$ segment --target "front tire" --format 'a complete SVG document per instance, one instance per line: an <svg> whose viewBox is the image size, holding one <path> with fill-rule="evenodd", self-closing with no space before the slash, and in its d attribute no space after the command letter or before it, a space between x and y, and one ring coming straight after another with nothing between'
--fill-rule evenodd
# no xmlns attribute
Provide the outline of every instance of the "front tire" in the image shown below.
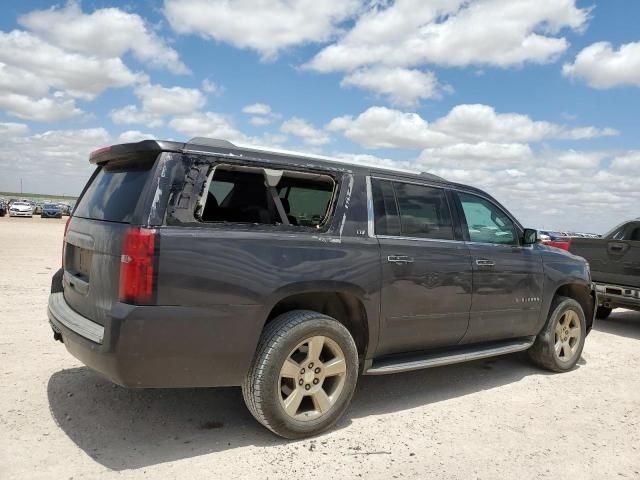
<svg viewBox="0 0 640 480"><path fill-rule="evenodd" d="M358 372L358 355L355 343L348 330L335 319L313 311L297 310L279 315L267 325L261 337L255 357L242 386L244 400L253 416L263 425L279 436L290 439L296 439L316 435L331 428L338 420L349 405L356 385Z"/></svg>
<svg viewBox="0 0 640 480"><path fill-rule="evenodd" d="M528 350L529 356L534 363L546 369L556 372L564 372L572 369L580 358L583 349L586 336L586 318L582 308L576 300L565 297L557 296L553 302L548 320L543 330L537 337L532 347Z"/></svg>

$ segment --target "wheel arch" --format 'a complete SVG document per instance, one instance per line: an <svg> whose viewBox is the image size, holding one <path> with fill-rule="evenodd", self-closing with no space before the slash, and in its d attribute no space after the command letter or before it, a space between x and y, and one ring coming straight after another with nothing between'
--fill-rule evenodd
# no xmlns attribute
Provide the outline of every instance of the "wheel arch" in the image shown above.
<svg viewBox="0 0 640 480"><path fill-rule="evenodd" d="M582 308L585 315L587 332L591 330L595 313L596 303L594 292L592 290L590 285L582 282L570 282L557 286L550 303L547 318L550 313L550 309L553 305L553 301L556 297L561 296L574 299L579 303Z"/></svg>
<svg viewBox="0 0 640 480"><path fill-rule="evenodd" d="M332 281L330 284L303 284L291 285L277 292L273 297L266 311L264 329L274 318L283 313L294 310L309 310L316 311L334 318L346 327L354 339L361 359L365 358L374 344L373 340L377 335L376 313L367 309L366 293L356 286Z"/></svg>

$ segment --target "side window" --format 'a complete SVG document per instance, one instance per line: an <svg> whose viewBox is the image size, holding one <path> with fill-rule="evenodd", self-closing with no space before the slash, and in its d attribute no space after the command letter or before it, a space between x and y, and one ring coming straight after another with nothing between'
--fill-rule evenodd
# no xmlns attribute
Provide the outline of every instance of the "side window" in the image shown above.
<svg viewBox="0 0 640 480"><path fill-rule="evenodd" d="M501 244L517 244L513 221L508 218L504 212L490 202L478 196L465 193L459 193L458 195L465 215L470 241L475 242Z"/></svg>
<svg viewBox="0 0 640 480"><path fill-rule="evenodd" d="M394 188L399 212L402 236L449 240L453 240L454 238L451 214L444 189L406 183L394 182Z"/></svg>
<svg viewBox="0 0 640 480"><path fill-rule="evenodd" d="M392 183L384 180L372 179L372 190L374 211L375 231L376 235L400 235L400 225L396 203Z"/></svg>
<svg viewBox="0 0 640 480"><path fill-rule="evenodd" d="M335 178L324 174L284 170L274 193L266 186L265 169L257 166L220 164L215 167L209 180L209 188L206 194L201 200L202 205L200 214L196 210L196 217L203 222L277 225L283 222L276 201L280 202L290 226L320 228L328 219L331 200L336 187Z"/></svg>

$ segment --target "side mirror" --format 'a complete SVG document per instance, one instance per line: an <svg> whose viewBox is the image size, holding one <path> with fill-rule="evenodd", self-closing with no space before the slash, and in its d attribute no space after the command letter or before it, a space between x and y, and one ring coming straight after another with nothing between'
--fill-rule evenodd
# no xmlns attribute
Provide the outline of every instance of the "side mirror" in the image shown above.
<svg viewBox="0 0 640 480"><path fill-rule="evenodd" d="M538 238L537 235L537 230L533 229L526 228L524 229L523 238L523 244L526 245L531 245L537 243Z"/></svg>

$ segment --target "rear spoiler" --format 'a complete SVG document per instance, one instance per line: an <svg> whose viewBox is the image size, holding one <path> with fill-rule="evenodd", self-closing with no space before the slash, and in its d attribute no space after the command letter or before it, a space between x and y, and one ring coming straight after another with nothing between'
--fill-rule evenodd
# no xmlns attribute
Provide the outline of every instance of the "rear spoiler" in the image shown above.
<svg viewBox="0 0 640 480"><path fill-rule="evenodd" d="M153 140L145 140L140 142L134 143L120 144L101 148L92 152L89 159L90 163L96 165L103 165L114 160L125 162L141 160L146 161L157 156L161 151L169 151L180 152L184 147L185 143Z"/></svg>

